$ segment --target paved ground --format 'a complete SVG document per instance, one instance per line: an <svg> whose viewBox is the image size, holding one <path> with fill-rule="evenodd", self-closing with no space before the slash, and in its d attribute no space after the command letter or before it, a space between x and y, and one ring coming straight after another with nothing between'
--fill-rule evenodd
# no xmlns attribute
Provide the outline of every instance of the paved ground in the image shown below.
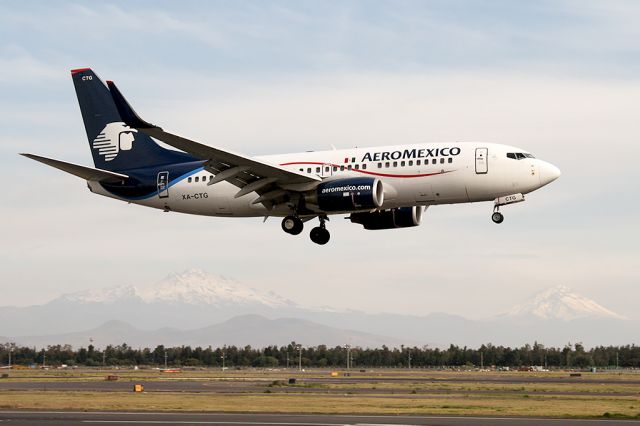
<svg viewBox="0 0 640 426"><path fill-rule="evenodd" d="M28 411L0 411L0 424L15 425L43 425L48 426L88 424L102 424L133 425L156 424L201 425L211 424L218 425L260 425L287 426L291 425L314 426L357 425L418 425L441 426L593 426L618 425L640 425L640 421L626 420L584 420L486 417L409 416L368 416L334 415L295 415L261 414L179 413L139 413L117 412L50 412Z"/></svg>

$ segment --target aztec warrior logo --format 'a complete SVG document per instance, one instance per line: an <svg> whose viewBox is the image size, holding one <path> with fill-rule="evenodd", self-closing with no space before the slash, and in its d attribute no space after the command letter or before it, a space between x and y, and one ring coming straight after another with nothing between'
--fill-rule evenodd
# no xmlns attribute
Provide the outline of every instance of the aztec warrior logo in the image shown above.
<svg viewBox="0 0 640 426"><path fill-rule="evenodd" d="M92 148L98 150L99 155L104 156L105 161L111 161L116 158L120 151L126 151L131 150L135 137L134 135L137 131L131 128L122 122L114 122L107 124L100 134L95 138L92 144Z"/></svg>

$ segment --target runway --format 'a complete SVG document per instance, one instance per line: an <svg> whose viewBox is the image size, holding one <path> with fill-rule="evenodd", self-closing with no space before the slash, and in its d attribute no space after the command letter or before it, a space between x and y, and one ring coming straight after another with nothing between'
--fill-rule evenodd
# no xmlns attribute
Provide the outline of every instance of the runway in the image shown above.
<svg viewBox="0 0 640 426"><path fill-rule="evenodd" d="M267 389L272 393L287 393L294 389L296 393L305 394L313 394L318 392L318 388L308 387L269 387L269 381L261 380L226 381L214 380L190 380L121 381L106 381L102 380L82 381L43 380L19 382L0 382L0 390L11 391L92 391L130 392L134 383L143 384L146 392L228 393L252 393L261 394ZM412 393L410 389L402 391L384 385L394 381L387 379L378 380L366 379L361 380L353 379L326 379L309 378L298 381L299 384L311 383L355 385L351 387L345 387L338 389L322 389L323 394L343 395L346 391L352 394L367 395L373 397L378 395L399 397L427 393L436 396L456 392L452 390L429 389L425 392L421 391ZM521 393L521 389L509 389L502 388L494 390L464 390L465 394L475 394L480 395ZM577 382L559 378L555 380L521 380L501 381L501 383L575 383ZM637 396L639 392L622 392L617 390L613 392L595 391L588 392L592 396ZM552 396L584 395L584 392L570 391L551 391L545 390L543 395ZM371 383L376 388L367 388L357 387L357 383ZM404 382L423 383L428 381L405 379ZM598 384L621 383L610 381L593 381ZM443 380L431 380L427 383L446 382ZM624 384L636 384L629 381ZM532 395L537 391L530 391ZM464 382L455 380L459 383Z"/></svg>
<svg viewBox="0 0 640 426"><path fill-rule="evenodd" d="M216 413L114 412L70 412L40 411L0 411L0 424L61 426L65 425L138 425L153 424L204 425L226 425L239 426L243 425L302 426L369 425L408 425L453 426L576 426L635 425L640 425L640 420L604 420L528 418L421 416L343 415L261 414L257 413L239 414Z"/></svg>

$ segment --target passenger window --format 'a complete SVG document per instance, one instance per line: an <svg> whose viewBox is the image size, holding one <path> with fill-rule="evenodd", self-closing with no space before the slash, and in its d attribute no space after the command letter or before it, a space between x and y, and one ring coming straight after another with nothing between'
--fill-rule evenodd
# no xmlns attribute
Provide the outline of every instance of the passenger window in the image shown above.
<svg viewBox="0 0 640 426"><path fill-rule="evenodd" d="M358 170L359 169L359 165L357 164L354 166L355 170Z"/></svg>
<svg viewBox="0 0 640 426"><path fill-rule="evenodd" d="M452 163L453 159L451 157L449 158L448 159L448 163Z"/></svg>
<svg viewBox="0 0 640 426"><path fill-rule="evenodd" d="M334 172L337 171L338 167L337 169L337 166L333 166L333 170Z"/></svg>
<svg viewBox="0 0 640 426"><path fill-rule="evenodd" d="M419 166L421 165L421 160L416 160L416 165Z"/></svg>
<svg viewBox="0 0 640 426"><path fill-rule="evenodd" d="M413 166L413 162L411 159L408 163L409 166Z"/></svg>
<svg viewBox="0 0 640 426"><path fill-rule="evenodd" d="M192 182L192 178L190 176L188 179L188 183L191 183Z"/></svg>
<svg viewBox="0 0 640 426"><path fill-rule="evenodd" d="M436 164L437 163L437 159L434 158L432 161L432 164Z"/></svg>
<svg viewBox="0 0 640 426"><path fill-rule="evenodd" d="M382 163L380 162L377 164L378 168L382 168Z"/></svg>
<svg viewBox="0 0 640 426"><path fill-rule="evenodd" d="M325 172L329 172L330 171L330 167L325 167Z"/></svg>
<svg viewBox="0 0 640 426"><path fill-rule="evenodd" d="M390 162L386 162L385 164L385 168L389 168L390 166Z"/></svg>
<svg viewBox="0 0 640 426"><path fill-rule="evenodd" d="M363 164L362 167L363 170L367 168L367 164Z"/></svg>
<svg viewBox="0 0 640 426"><path fill-rule="evenodd" d="M311 173L312 168L311 170L311 168L307 168L307 173Z"/></svg>
<svg viewBox="0 0 640 426"><path fill-rule="evenodd" d="M348 170L352 170L352 166L350 163L347 167Z"/></svg>
<svg viewBox="0 0 640 426"><path fill-rule="evenodd" d="M441 158L440 161L441 164L444 164L445 163L445 159L443 158Z"/></svg>
<svg viewBox="0 0 640 426"><path fill-rule="evenodd" d="M320 173L321 169L320 167L316 167L316 173Z"/></svg>
<svg viewBox="0 0 640 426"><path fill-rule="evenodd" d="M301 171L299 172L304 172L304 169L302 168L298 169Z"/></svg>
<svg viewBox="0 0 640 426"><path fill-rule="evenodd" d="M195 177L195 182L199 182L199 177Z"/></svg>
<svg viewBox="0 0 640 426"><path fill-rule="evenodd" d="M344 165L341 165L340 168L341 171L344 171L345 169Z"/></svg>
<svg viewBox="0 0 640 426"><path fill-rule="evenodd" d="M397 161L394 161L393 163L393 167L397 167L398 164Z"/></svg>
<svg viewBox="0 0 640 426"><path fill-rule="evenodd" d="M400 165L402 166L400 167L404 167L405 165L405 161L401 161Z"/></svg>

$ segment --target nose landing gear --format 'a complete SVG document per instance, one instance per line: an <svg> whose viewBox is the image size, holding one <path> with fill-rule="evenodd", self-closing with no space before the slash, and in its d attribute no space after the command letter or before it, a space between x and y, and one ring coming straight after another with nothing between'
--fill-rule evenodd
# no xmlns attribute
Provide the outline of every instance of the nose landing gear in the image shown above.
<svg viewBox="0 0 640 426"><path fill-rule="evenodd" d="M494 211L494 212L491 217L492 221L497 224L499 224L503 222L504 218L503 214L498 211Z"/></svg>
<svg viewBox="0 0 640 426"><path fill-rule="evenodd" d="M517 203L525 201L524 195L520 193L514 194L494 199L494 206L493 213L491 218L494 223L499 224L503 222L504 218L503 214L499 211L500 206Z"/></svg>
<svg viewBox="0 0 640 426"><path fill-rule="evenodd" d="M313 228L310 233L310 237L313 242L320 245L324 245L328 242L330 238L330 234L325 225L326 218L320 217L320 226Z"/></svg>

